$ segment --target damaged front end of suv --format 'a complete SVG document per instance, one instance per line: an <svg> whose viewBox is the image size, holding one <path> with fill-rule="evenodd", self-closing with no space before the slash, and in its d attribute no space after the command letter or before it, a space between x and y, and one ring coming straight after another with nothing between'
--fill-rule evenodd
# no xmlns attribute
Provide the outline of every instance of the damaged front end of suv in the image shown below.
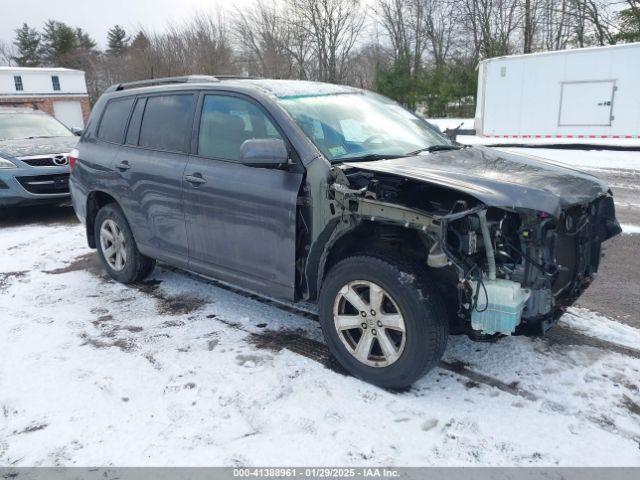
<svg viewBox="0 0 640 480"><path fill-rule="evenodd" d="M359 229L367 230L377 236L395 237L402 250L415 261L424 263L446 301L452 332L466 333L482 340L500 334L543 334L594 280L600 262L602 242L620 233L621 229L615 218L613 197L605 184L590 175L525 157L486 149L466 148L402 158L364 162L342 163L332 169L333 180L327 186L331 215L341 220L334 232L332 242Z"/></svg>

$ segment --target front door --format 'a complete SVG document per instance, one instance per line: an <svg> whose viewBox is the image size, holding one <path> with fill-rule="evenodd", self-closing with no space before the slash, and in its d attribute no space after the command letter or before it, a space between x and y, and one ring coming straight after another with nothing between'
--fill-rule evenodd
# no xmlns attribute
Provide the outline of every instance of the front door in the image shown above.
<svg viewBox="0 0 640 480"><path fill-rule="evenodd" d="M190 268L265 294L293 300L295 281L295 263L297 198L303 174L288 166L277 168L257 168L240 164L240 147L244 141L253 138L282 138L281 134L264 110L250 99L238 96L207 94L202 97L200 118L197 124L197 148L194 155L190 156L185 173L184 200L188 239Z"/></svg>

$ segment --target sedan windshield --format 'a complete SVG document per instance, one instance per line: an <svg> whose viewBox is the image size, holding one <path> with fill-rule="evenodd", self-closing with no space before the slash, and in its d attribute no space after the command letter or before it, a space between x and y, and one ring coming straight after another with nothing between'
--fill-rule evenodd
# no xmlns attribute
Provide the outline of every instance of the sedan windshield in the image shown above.
<svg viewBox="0 0 640 480"><path fill-rule="evenodd" d="M47 115L40 114L18 113L11 113L7 114L0 114L0 140L11 140L35 138L62 137L73 136L73 133L57 120Z"/></svg>
<svg viewBox="0 0 640 480"><path fill-rule="evenodd" d="M292 116L305 133L330 161L335 162L354 159L374 160L380 158L398 157L431 150L455 148L449 141L426 122L394 102L379 95L366 93L342 93L326 95L307 95L283 97L279 99L281 104Z"/></svg>

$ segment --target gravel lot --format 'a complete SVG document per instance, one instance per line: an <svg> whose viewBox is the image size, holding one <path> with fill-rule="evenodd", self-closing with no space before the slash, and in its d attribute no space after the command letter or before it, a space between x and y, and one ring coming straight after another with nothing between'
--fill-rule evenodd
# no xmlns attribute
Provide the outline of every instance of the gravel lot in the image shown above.
<svg viewBox="0 0 640 480"><path fill-rule="evenodd" d="M625 234L608 243L601 276L547 338L508 337L494 344L475 343L464 337L451 337L443 363L406 392L387 392L344 375L329 358L314 317L161 265L151 279L135 287L122 286L106 277L70 209L39 208L15 212L1 221L0 315L0 465L357 465L640 465L640 328L639 303L640 234ZM617 198L619 219L626 225L640 225L640 156L638 152L638 169L596 168L612 185Z"/></svg>

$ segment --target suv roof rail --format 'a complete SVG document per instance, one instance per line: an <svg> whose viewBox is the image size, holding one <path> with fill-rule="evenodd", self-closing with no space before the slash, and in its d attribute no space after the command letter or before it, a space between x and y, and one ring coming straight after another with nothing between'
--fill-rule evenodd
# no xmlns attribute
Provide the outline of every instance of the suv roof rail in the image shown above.
<svg viewBox="0 0 640 480"><path fill-rule="evenodd" d="M255 76L243 75L226 74L222 75L217 75L214 77L220 80L243 80L245 79L250 80L257 79L261 79L264 77Z"/></svg>
<svg viewBox="0 0 640 480"><path fill-rule="evenodd" d="M108 88L105 93L150 86L161 85L185 83L196 83L215 82L219 82L219 79L213 76L205 75L190 75L186 76L180 76L159 78L135 81L113 85Z"/></svg>

